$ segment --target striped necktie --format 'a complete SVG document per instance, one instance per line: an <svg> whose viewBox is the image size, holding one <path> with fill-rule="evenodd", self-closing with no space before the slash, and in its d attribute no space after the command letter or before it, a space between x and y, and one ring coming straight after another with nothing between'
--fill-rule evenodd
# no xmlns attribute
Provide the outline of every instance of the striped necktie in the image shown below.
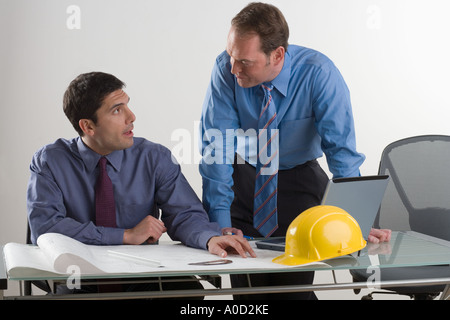
<svg viewBox="0 0 450 320"><path fill-rule="evenodd" d="M253 223L254 227L265 237L269 237L278 228L277 207L278 162L279 158L278 147L278 132L275 106L272 97L271 92L272 88L262 85L264 96L262 108L258 124L258 143L255 188L254 202Z"/></svg>
<svg viewBox="0 0 450 320"><path fill-rule="evenodd" d="M96 226L112 227L116 227L116 222L115 203L113 191L113 186L111 181L107 173L106 168L107 159L103 156L99 161L99 172L95 189L96 220Z"/></svg>

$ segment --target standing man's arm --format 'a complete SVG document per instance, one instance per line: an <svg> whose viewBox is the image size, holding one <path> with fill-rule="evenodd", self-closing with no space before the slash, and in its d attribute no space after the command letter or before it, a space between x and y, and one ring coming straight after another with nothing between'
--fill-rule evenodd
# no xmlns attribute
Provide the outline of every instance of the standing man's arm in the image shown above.
<svg viewBox="0 0 450 320"><path fill-rule="evenodd" d="M322 149L326 156L329 168L334 177L346 177L359 176L360 172L359 168L365 159L364 155L356 151L356 145L355 130L350 95L348 88L341 74L331 61L329 61L316 70L316 76L312 90L313 102L313 109L315 114L317 130L322 140Z"/></svg>
<svg viewBox="0 0 450 320"><path fill-rule="evenodd" d="M314 110L316 118L316 124L317 130L322 139L322 149L326 155L329 168L334 177L351 177L360 175L360 167L365 159L364 155L356 151L356 144L355 131L352 111L349 91L342 76L332 62L324 65L318 72L313 90L314 102ZM390 241L391 234L391 230L385 229L372 229L370 234L368 240L375 243Z"/></svg>
<svg viewBox="0 0 450 320"><path fill-rule="evenodd" d="M211 79L204 102L201 120L201 145L202 159L199 168L203 181L203 203L211 221L219 223L221 228L231 227L230 208L234 195L231 187L233 183L232 175L233 171L232 165L236 149L235 142L234 130L240 127L236 107L234 91L235 81L232 74L228 71L232 68L227 61L229 60L228 55L224 53L217 58L216 63L213 69Z"/></svg>

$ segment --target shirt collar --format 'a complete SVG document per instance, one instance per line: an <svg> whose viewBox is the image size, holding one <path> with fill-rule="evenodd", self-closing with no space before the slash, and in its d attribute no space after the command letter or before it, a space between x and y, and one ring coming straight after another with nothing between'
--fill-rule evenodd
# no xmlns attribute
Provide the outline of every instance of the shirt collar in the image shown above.
<svg viewBox="0 0 450 320"><path fill-rule="evenodd" d="M91 172L95 169L97 165L99 160L102 156L91 149L87 146L86 146L81 137L78 137L77 146L81 157L85 165L89 172ZM105 156L110 164L111 164L116 171L120 171L122 161L123 157L123 150L119 150L111 153Z"/></svg>
<svg viewBox="0 0 450 320"><path fill-rule="evenodd" d="M286 52L283 67L279 74L278 75L275 79L271 81L271 83L280 93L286 97L289 84L290 77L291 71L291 60L289 52Z"/></svg>

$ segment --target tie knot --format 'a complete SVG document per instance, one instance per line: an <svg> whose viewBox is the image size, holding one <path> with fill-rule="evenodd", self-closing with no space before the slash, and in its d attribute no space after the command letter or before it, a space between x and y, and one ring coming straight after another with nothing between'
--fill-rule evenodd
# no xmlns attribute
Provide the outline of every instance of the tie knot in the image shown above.
<svg viewBox="0 0 450 320"><path fill-rule="evenodd" d="M262 84L261 83L261 87L262 87L264 91L268 91L270 93L272 91L273 87L273 85L268 85L270 86Z"/></svg>
<svg viewBox="0 0 450 320"><path fill-rule="evenodd" d="M99 160L98 164L99 163L100 168L104 168L106 167L106 163L107 161L106 157L102 156Z"/></svg>

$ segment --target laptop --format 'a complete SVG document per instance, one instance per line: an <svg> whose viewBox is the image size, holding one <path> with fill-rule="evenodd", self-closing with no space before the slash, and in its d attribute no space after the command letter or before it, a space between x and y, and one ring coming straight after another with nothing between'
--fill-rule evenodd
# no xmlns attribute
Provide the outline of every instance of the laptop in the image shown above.
<svg viewBox="0 0 450 320"><path fill-rule="evenodd" d="M386 189L390 177L386 175L377 175L375 176L367 176L347 178L337 178L329 181L323 198L321 204L335 206L343 209L355 218L361 229L363 237L367 240L371 229L374 223ZM285 237L277 237L256 241L257 248L281 251L285 252Z"/></svg>

